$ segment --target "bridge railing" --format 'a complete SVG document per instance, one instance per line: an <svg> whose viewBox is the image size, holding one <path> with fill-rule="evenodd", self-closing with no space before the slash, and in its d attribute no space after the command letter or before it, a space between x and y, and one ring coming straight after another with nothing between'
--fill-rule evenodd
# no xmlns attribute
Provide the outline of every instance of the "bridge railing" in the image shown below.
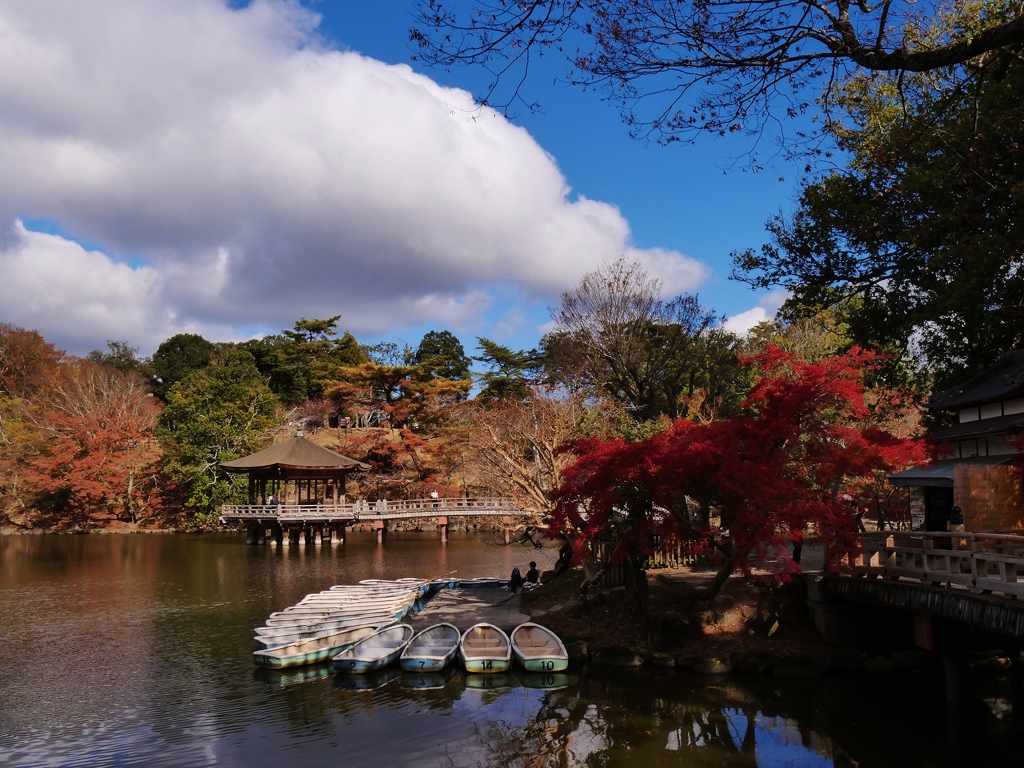
<svg viewBox="0 0 1024 768"><path fill-rule="evenodd" d="M1024 539L1023 535L992 532L922 532L890 535L884 542L865 540L860 555L854 559L849 570L854 576L896 579L905 578L936 586L950 587L957 585L978 592L1024 596Z"/></svg>
<svg viewBox="0 0 1024 768"><path fill-rule="evenodd" d="M221 517L226 521L267 520L287 521L368 520L407 518L425 518L441 516L489 516L530 514L519 509L512 499L497 497L469 498L410 499L369 502L356 502L349 504L303 504L222 505Z"/></svg>

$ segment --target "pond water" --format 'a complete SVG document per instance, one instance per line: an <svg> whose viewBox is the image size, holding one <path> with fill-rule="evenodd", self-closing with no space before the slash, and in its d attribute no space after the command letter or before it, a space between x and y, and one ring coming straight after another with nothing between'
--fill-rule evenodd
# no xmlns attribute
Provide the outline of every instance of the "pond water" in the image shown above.
<svg viewBox="0 0 1024 768"><path fill-rule="evenodd" d="M287 673L257 670L252 663L251 631L271 613L314 591L367 578L506 575L532 558L550 568L556 552L503 546L471 534L453 534L445 547L431 534L394 534L379 548L372 534L351 533L345 545L285 548L247 546L239 535L38 536L0 537L0 766L361 766L871 766L1022 765L1022 732L1013 718L1013 695L997 684L968 707L949 713L943 703L941 681L928 676L889 679L852 676L797 681L749 674L706 679L686 672L571 668L568 674L536 677L517 674L483 677L453 672L439 679L385 671L366 680L335 675L328 665Z"/></svg>

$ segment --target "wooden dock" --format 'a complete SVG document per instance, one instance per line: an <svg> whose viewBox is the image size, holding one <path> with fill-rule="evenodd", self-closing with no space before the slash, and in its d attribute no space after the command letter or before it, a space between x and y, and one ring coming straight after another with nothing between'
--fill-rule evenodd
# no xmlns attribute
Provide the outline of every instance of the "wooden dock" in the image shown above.
<svg viewBox="0 0 1024 768"><path fill-rule="evenodd" d="M442 589L429 600L426 605L409 623L418 631L436 623L445 622L451 623L463 632L471 626L481 622L491 623L508 633L520 624L529 620L529 616L522 612L520 595L510 596L509 592L500 588L459 588L455 589Z"/></svg>

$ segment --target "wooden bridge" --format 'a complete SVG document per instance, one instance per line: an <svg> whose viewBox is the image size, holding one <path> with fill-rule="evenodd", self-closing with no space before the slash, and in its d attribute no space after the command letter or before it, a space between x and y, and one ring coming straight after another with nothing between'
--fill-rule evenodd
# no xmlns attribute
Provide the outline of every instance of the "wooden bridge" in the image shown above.
<svg viewBox="0 0 1024 768"><path fill-rule="evenodd" d="M510 498L493 497L488 498L430 498L330 504L304 504L222 505L220 520L225 524L244 524L247 529L247 542L252 543L266 543L271 537L280 545L285 539L285 532L290 543L298 544L304 535L306 543L344 541L346 528L356 523L372 522L377 533L378 542L383 543L386 536L388 520L435 519L442 542L447 540L449 517L500 517L505 520L506 538L513 518L535 517L534 513L524 511Z"/></svg>
<svg viewBox="0 0 1024 768"><path fill-rule="evenodd" d="M1013 533L989 532L920 532L891 535L881 541L865 540L861 553L839 574L807 576L809 603L818 628L827 639L841 642L844 629L835 617L837 603L849 602L911 611L914 621L914 642L930 651L934 643L932 623L936 619L1024 639L1024 600L1018 600L1024 593L1024 536Z"/></svg>

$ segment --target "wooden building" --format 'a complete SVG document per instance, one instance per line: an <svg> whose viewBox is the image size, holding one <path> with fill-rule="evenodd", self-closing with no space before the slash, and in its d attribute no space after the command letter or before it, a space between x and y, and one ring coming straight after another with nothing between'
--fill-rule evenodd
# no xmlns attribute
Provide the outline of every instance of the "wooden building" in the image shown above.
<svg viewBox="0 0 1024 768"><path fill-rule="evenodd" d="M353 470L369 470L370 466L322 447L301 436L296 436L246 457L221 464L221 468L230 473L247 473L249 481L249 505L266 505L273 496L283 505L308 505L339 504L343 502L347 473Z"/></svg>
<svg viewBox="0 0 1024 768"><path fill-rule="evenodd" d="M946 530L953 506L960 507L966 531L1000 531L1024 528L1024 495L1019 472L1009 464L1024 451L1024 348L1007 354L993 366L956 387L931 396L927 408L932 411L951 411L957 414L957 425L927 434L927 439L939 447L942 457L929 464L891 475L890 482L910 488L912 528L928 530Z"/></svg>

